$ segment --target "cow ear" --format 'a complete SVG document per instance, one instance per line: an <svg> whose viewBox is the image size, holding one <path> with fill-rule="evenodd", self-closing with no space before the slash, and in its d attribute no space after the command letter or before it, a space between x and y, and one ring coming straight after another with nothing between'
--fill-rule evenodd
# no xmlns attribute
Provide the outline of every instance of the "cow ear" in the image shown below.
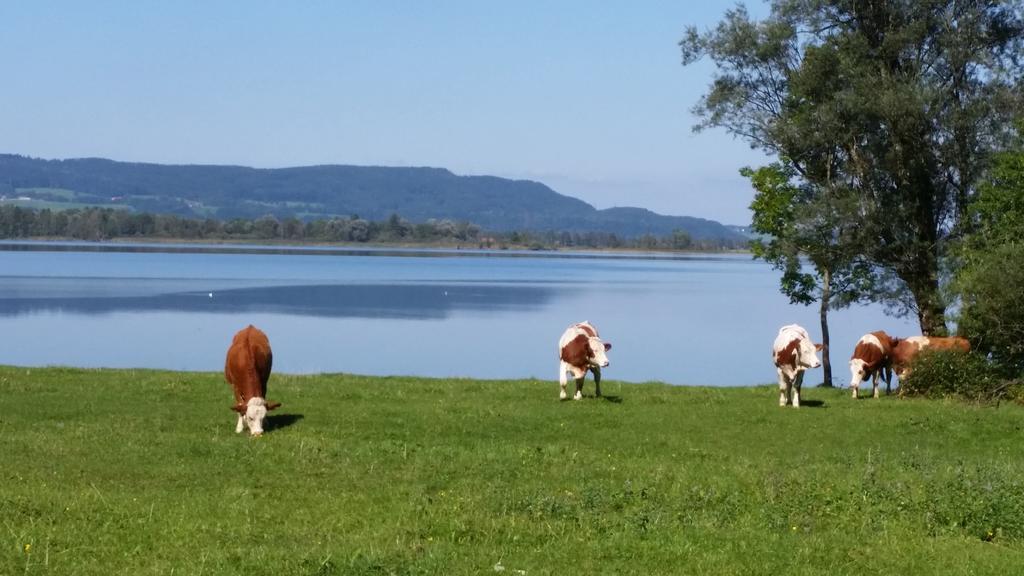
<svg viewBox="0 0 1024 576"><path fill-rule="evenodd" d="M241 414L245 412L247 407L243 404L239 403L231 407L232 410L237 412Z"/></svg>
<svg viewBox="0 0 1024 576"><path fill-rule="evenodd" d="M281 402L268 402L266 406L267 411L273 410L281 406Z"/></svg>
<svg viewBox="0 0 1024 576"><path fill-rule="evenodd" d="M605 341L604 346L605 351L609 351L612 347L611 343L606 342Z"/></svg>
<svg viewBox="0 0 1024 576"><path fill-rule="evenodd" d="M821 351L823 348L823 344L819 343L815 343L814 346L816 351Z"/></svg>

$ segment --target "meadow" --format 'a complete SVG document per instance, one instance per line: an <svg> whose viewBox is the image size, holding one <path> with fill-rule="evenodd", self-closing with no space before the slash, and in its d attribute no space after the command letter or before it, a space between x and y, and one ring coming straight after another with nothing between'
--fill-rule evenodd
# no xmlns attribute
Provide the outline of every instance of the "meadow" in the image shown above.
<svg viewBox="0 0 1024 576"><path fill-rule="evenodd" d="M802 409L779 408L774 387L715 388L605 382L605 399L558 402L555 381L491 381L331 375L271 377L269 398L284 403L267 421L268 433L257 439L235 434L230 390L219 373L0 367L0 574L397 574L1011 574L1024 572L1024 457L1021 448L1024 408L1016 405L976 406L953 401L849 398L848 391L805 387Z"/></svg>

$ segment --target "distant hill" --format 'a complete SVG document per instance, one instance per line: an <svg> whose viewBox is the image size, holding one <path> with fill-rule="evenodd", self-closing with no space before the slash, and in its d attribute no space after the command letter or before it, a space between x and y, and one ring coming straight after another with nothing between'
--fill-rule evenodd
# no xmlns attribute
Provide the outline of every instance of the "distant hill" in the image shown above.
<svg viewBox="0 0 1024 576"><path fill-rule="evenodd" d="M539 182L484 176L458 176L445 169L332 165L269 169L221 165L170 165L119 162L100 158L46 160L8 154L0 155L0 197L29 206L64 208L91 205L120 207L139 211L224 219L268 216L309 219L356 215L369 220L383 220L396 213L413 222L444 218L472 222L492 231L527 230L538 231L607 232L630 238L645 234L666 235L681 229L695 239L743 242L745 237L715 221L685 216L665 216L640 208L614 208L599 210L581 200L560 194Z"/></svg>

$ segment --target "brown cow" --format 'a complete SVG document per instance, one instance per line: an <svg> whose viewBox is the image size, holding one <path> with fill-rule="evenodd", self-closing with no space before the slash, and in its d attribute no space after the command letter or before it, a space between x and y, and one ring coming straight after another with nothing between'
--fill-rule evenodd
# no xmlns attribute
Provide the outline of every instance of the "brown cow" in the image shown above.
<svg viewBox="0 0 1024 576"><path fill-rule="evenodd" d="M809 368L816 368L821 365L816 353L822 349L822 344L812 342L808 333L803 327L792 323L781 328L772 346L772 357L777 370L780 394L779 405L784 407L791 402L793 407L799 407L800 403L799 397L805 370Z"/></svg>
<svg viewBox="0 0 1024 576"><path fill-rule="evenodd" d="M909 373L912 360L921 350L926 348L936 350L954 350L964 352L969 352L971 348L970 344L966 339L959 337L938 337L914 336L899 341L898 345L892 350L892 364L894 372L901 380Z"/></svg>
<svg viewBox="0 0 1024 576"><path fill-rule="evenodd" d="M588 322L584 321L568 327L559 340L559 367L560 399L565 400L567 396L567 372L571 372L576 384L575 388L574 400L582 399L582 387L587 370L592 371L595 383L596 396L600 397L601 368L610 365L606 353L611 348L611 344L602 341L596 329Z"/></svg>
<svg viewBox="0 0 1024 576"><path fill-rule="evenodd" d="M267 384L271 371L273 358L269 342L265 334L250 324L235 335L227 353L225 364L225 376L228 383L232 386L235 397L235 405L231 408L239 414L235 433L241 433L245 425L253 437L263 434L263 422L267 412L281 406L276 402L267 402L266 397Z"/></svg>
<svg viewBox="0 0 1024 576"><path fill-rule="evenodd" d="M849 363L851 374L850 384L853 398L858 398L859 384L872 376L873 392L873 397L878 398L878 387L879 375L886 380L886 394L891 393L892 361L892 352L900 340L892 337L883 331L877 331L865 335L858 341Z"/></svg>

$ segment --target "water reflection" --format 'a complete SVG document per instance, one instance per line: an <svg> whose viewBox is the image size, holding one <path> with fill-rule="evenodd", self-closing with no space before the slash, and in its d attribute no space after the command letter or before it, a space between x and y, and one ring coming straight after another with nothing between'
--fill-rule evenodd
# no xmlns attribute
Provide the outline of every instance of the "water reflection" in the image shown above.
<svg viewBox="0 0 1024 576"><path fill-rule="evenodd" d="M73 296L0 298L0 316L13 316L46 312L85 314L107 314L117 312L146 312L265 313L342 318L380 318L432 320L443 319L457 311L486 312L529 311L543 308L554 298L558 287L516 284L512 285L415 284L401 285L368 284L364 285L317 285L248 287L205 292L191 291L139 296Z"/></svg>
<svg viewBox="0 0 1024 576"><path fill-rule="evenodd" d="M572 321L591 320L614 345L608 392L615 394L614 380L716 385L752 384L776 379L768 349L780 325L796 322L819 334L817 309L793 305L778 291L778 273L747 255L683 259L608 257L471 257L437 254L421 258L409 254L381 256L297 253L187 253L137 252L9 250L0 242L0 333L0 363L22 366L58 365L220 371L232 334L252 322L268 333L275 349L275 371L282 373L348 372L357 374L487 378L556 378L558 336ZM916 335L916 326L884 316L878 306L831 312L833 368L837 372L861 335L880 328L897 335ZM806 383L821 377L815 370Z"/></svg>

